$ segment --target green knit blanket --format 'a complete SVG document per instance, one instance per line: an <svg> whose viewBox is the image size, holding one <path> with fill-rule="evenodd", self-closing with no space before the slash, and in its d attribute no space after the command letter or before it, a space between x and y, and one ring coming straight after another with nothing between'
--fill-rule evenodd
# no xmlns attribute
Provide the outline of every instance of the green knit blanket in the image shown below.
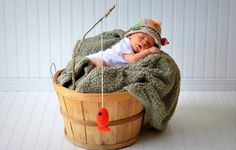
<svg viewBox="0 0 236 150"><path fill-rule="evenodd" d="M159 130L164 130L175 110L180 90L180 72L178 67L173 59L169 55L162 51L161 55L152 54L141 60L135 64L129 64L119 67L104 67L104 92L111 92L127 90L132 95L138 99L145 107L145 125L146 123ZM77 54L75 71L76 69L76 91L86 93L101 92L101 68L93 68L90 60L84 57L87 54L96 52L100 50L100 35L98 35L93 37L85 39L80 51ZM119 41L124 37L125 32L121 30L114 30L112 31L103 33L104 41L104 50ZM71 60L65 69L58 78L60 84L71 89ZM79 41L75 44L78 45Z"/></svg>

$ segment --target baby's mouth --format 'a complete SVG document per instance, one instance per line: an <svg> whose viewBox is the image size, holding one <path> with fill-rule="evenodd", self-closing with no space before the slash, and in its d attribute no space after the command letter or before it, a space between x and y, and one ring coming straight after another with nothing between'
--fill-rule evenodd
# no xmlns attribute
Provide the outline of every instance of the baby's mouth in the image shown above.
<svg viewBox="0 0 236 150"><path fill-rule="evenodd" d="M142 45L138 44L137 43L137 47L140 51L142 49Z"/></svg>

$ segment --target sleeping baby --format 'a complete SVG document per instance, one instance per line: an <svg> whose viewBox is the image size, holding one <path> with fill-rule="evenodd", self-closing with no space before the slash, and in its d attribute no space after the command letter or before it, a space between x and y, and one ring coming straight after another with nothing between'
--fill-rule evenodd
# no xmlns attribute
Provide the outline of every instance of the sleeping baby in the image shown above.
<svg viewBox="0 0 236 150"><path fill-rule="evenodd" d="M86 56L88 58L92 61L92 64L96 67L106 66L108 67L113 66L117 66L117 67L130 63L135 63L140 60L144 58L150 54L160 54L161 42L161 31L160 22L155 21L151 19L142 19L129 29L122 40L110 48L106 49L102 55L102 51Z"/></svg>

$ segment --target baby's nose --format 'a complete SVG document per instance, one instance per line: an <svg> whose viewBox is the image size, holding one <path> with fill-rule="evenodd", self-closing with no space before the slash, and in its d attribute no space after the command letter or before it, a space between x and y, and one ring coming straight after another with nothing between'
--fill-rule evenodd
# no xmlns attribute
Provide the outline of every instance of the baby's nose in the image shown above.
<svg viewBox="0 0 236 150"><path fill-rule="evenodd" d="M142 42L142 46L144 47L148 44L147 43L144 39Z"/></svg>

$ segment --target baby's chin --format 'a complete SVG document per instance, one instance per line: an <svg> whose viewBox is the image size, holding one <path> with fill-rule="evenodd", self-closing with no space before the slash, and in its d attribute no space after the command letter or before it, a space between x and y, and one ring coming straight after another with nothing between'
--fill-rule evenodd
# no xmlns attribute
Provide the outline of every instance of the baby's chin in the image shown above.
<svg viewBox="0 0 236 150"><path fill-rule="evenodd" d="M136 52L137 54L138 50L132 46L132 49L135 54Z"/></svg>
<svg viewBox="0 0 236 150"><path fill-rule="evenodd" d="M134 50L133 51L136 53L138 53L142 51L143 50L137 47L136 47L132 49Z"/></svg>
<svg viewBox="0 0 236 150"><path fill-rule="evenodd" d="M134 54L135 53L139 53L140 51L136 49L133 49Z"/></svg>

